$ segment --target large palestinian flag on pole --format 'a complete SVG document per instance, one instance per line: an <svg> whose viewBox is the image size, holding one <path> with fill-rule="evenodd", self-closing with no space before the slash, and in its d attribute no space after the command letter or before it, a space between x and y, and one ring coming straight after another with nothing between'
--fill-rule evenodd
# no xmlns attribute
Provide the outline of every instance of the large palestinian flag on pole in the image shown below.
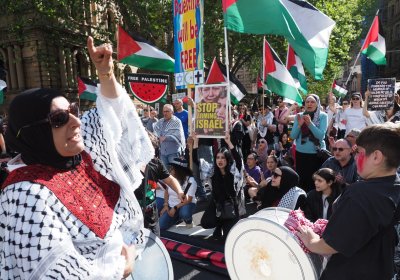
<svg viewBox="0 0 400 280"><path fill-rule="evenodd" d="M305 67L312 75L317 80L322 79L322 73L326 65L327 60L330 34L336 23L331 19L306 1L292 0L261 0L249 2L249 0L222 0L225 26L230 30L241 33L282 35L287 39L297 54L301 59Z"/></svg>
<svg viewBox="0 0 400 280"><path fill-rule="evenodd" d="M96 93L97 88L97 84L91 80L87 78L82 77L78 77L78 91L79 99L84 100L96 101L97 96Z"/></svg>
<svg viewBox="0 0 400 280"><path fill-rule="evenodd" d="M219 61L215 57L210 68L205 84L212 84L225 83L227 82L226 71L226 66ZM238 104L243 97L247 94L247 91L237 78L236 78L232 72L229 72L230 86L230 96L232 104Z"/></svg>
<svg viewBox="0 0 400 280"><path fill-rule="evenodd" d="M383 29L380 23L378 15L377 17L376 15L362 47L360 51L364 54L377 65L386 65L386 48L385 39L383 35Z"/></svg>
<svg viewBox="0 0 400 280"><path fill-rule="evenodd" d="M285 66L281 61L275 52L266 40L264 39L263 55L264 67L264 74L266 77L264 80L271 91L281 96L294 101L298 103L298 104L302 104L302 98L297 89L296 84L293 78Z"/></svg>
<svg viewBox="0 0 400 280"><path fill-rule="evenodd" d="M6 82L4 80L0 80L0 104L3 104L4 102L4 91L7 86Z"/></svg>
<svg viewBox="0 0 400 280"><path fill-rule="evenodd" d="M287 54L286 67L293 78L296 84L297 88L305 94L309 93L308 92L307 85L307 81L302 63L300 59L296 54L293 49L289 44L288 46L288 50Z"/></svg>
<svg viewBox="0 0 400 280"><path fill-rule="evenodd" d="M118 28L118 50L117 59L122 63L128 64L136 67L145 69L162 71L165 72L174 72L174 66L175 62L174 59L169 56L165 53L156 48L142 38L137 35L130 36L120 25Z"/></svg>

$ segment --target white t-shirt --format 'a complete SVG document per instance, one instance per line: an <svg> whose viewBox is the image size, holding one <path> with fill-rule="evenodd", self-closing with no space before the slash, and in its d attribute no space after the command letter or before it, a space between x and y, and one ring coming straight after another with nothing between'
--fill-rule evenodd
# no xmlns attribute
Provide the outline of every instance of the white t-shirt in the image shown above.
<svg viewBox="0 0 400 280"><path fill-rule="evenodd" d="M196 203L196 198L195 194L197 189L197 184L194 178L195 177L188 177L185 181L185 182L182 186L182 190L185 191L186 187L189 184L187 183L191 183L191 184L187 193L188 196L192 197L192 202L190 203ZM170 207L173 207L179 204L181 201L177 194L172 188L168 188L168 194L169 196L168 203Z"/></svg>
<svg viewBox="0 0 400 280"><path fill-rule="evenodd" d="M329 206L329 202L327 200L327 195L324 195L323 193L322 197L323 213L323 217L321 218L326 219L327 219L327 215Z"/></svg>
<svg viewBox="0 0 400 280"><path fill-rule="evenodd" d="M366 119L364 115L363 114L363 109L361 108L356 109L354 108L349 108L344 111L344 119L347 121L346 126L346 136L350 131L350 130L355 128L361 130L366 127Z"/></svg>

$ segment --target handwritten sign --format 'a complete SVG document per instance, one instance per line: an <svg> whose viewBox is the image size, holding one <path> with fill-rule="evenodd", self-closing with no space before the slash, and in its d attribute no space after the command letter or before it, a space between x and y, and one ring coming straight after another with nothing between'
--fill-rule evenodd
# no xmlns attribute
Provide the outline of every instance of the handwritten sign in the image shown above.
<svg viewBox="0 0 400 280"><path fill-rule="evenodd" d="M368 100L368 110L373 111L384 110L394 106L394 101L395 86L396 78L382 78L380 79L368 79L368 87L371 94Z"/></svg>

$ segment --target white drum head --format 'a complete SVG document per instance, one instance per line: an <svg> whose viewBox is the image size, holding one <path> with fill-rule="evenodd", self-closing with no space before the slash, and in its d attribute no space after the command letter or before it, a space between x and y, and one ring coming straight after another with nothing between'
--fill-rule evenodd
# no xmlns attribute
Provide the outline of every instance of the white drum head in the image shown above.
<svg viewBox="0 0 400 280"><path fill-rule="evenodd" d="M153 233L149 229L144 229L145 248L142 253L142 258L136 260L134 267L134 272L128 277L125 279L134 280L154 280L159 279L172 280L174 279L173 268L170 256L167 250L161 240Z"/></svg>
<svg viewBox="0 0 400 280"><path fill-rule="evenodd" d="M232 229L228 235L225 246L225 259L229 274L231 278L240 280L245 279L255 280L260 279L281 280L285 279L296 280L310 280L319 278L309 257L301 248L291 233L282 225L274 221L256 216L239 221ZM287 218L288 213L285 213Z"/></svg>

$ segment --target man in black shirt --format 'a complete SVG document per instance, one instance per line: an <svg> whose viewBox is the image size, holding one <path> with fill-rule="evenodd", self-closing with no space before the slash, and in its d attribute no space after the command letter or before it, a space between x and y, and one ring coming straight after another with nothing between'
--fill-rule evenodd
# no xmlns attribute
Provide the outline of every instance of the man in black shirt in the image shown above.
<svg viewBox="0 0 400 280"><path fill-rule="evenodd" d="M334 207L334 211L321 238L309 228L300 225L298 232L298 236L310 251L324 255L331 255L326 267L322 274L320 279L326 280L333 279L370 280L381 280L392 279L394 272L393 262L394 248L397 243L397 236L393 226L399 221L399 213L397 209L400 197L400 181L396 174L396 170L400 163L400 125L386 123L367 127L363 130L356 142L358 151L356 157L357 171L362 180L351 185L346 189Z"/></svg>
<svg viewBox="0 0 400 280"><path fill-rule="evenodd" d="M160 236L159 217L156 205L155 192L157 186L157 182L161 180L175 191L181 199L182 203L186 198L186 196L182 190L180 185L176 178L170 175L168 171L160 159L156 156L145 166L144 173L144 177L140 186L135 191L135 195L143 211L144 219L144 226L149 229L158 236ZM156 155L158 154L158 140L152 133L148 132L149 137L156 151Z"/></svg>

